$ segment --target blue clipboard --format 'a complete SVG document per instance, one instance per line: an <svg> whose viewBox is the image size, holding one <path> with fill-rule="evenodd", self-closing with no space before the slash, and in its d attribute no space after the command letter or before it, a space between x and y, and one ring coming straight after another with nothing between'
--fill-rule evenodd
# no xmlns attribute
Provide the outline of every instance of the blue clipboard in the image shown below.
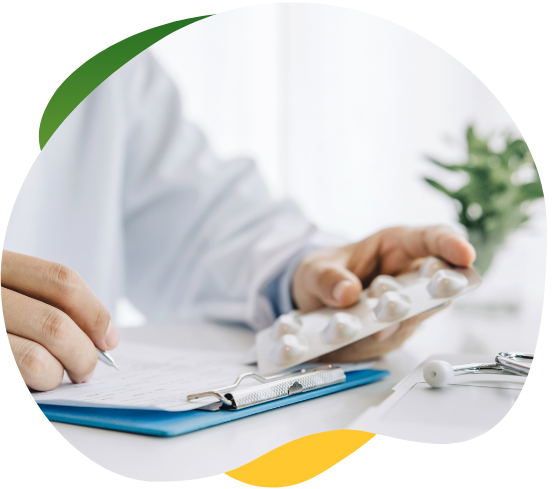
<svg viewBox="0 0 552 489"><path fill-rule="evenodd" d="M180 412L172 412L152 410L121 409L60 406L45 404L39 404L40 409L50 421L59 422L161 437L171 437L196 431L271 410L377 381L389 375L389 371L367 369L347 372L345 382L290 396L234 411L229 410L205 411L196 410Z"/></svg>

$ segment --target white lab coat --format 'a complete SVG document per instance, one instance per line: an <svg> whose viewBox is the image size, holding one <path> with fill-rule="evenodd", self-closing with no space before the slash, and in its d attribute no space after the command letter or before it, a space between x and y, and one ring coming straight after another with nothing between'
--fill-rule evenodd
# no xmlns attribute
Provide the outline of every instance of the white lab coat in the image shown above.
<svg viewBox="0 0 552 489"><path fill-rule="evenodd" d="M273 308L261 291L315 235L315 228L291 201L273 202L253 162L245 158L224 163L214 156L200 130L182 118L178 91L151 54L143 53L128 63L96 89L65 121L48 142L32 168L21 190L10 220L4 248L62 263L77 271L113 314L118 297L126 297L151 320L197 317L244 322L257 329L270 325L274 318Z"/></svg>

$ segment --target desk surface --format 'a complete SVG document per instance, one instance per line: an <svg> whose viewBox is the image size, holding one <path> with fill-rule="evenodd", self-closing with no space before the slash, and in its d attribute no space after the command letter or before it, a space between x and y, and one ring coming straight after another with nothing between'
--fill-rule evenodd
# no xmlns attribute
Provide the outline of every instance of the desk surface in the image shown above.
<svg viewBox="0 0 552 489"><path fill-rule="evenodd" d="M174 438L158 438L53 422L55 427L75 448L98 464L118 474L136 479L152 481L164 481L192 479L216 475L238 467L292 440L315 433L344 428L370 406L377 405L387 397L396 383L418 365L419 360L402 349L388 355L385 360L378 361L375 368L391 370L392 375L382 381L279 409ZM188 324L156 325L121 330L121 341L145 342L150 344L188 348L208 348L217 351L233 350L245 353L254 343L254 333L242 327L205 323Z"/></svg>

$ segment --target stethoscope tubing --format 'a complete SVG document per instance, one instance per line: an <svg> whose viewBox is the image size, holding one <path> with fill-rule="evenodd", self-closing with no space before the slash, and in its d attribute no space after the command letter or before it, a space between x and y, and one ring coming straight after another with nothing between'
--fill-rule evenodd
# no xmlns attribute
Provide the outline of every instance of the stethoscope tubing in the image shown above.
<svg viewBox="0 0 552 489"><path fill-rule="evenodd" d="M505 375L528 376L530 369L530 364L521 360L532 361L534 356L532 353L508 352L500 352L495 358L495 363L476 363L453 366L443 361L434 361L427 364L423 371L425 381L432 387L442 387L446 385L456 376L472 374L496 374Z"/></svg>
<svg viewBox="0 0 552 489"><path fill-rule="evenodd" d="M470 374L493 374L516 375L527 376L531 367L524 363L515 360L522 358L526 360L533 360L533 354L512 352L500 352L495 358L495 363L476 363L453 366L454 376Z"/></svg>

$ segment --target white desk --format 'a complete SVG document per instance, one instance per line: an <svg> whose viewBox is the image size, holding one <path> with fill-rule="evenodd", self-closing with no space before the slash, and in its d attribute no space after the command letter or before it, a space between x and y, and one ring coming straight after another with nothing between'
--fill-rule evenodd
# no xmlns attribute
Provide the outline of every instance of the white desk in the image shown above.
<svg viewBox="0 0 552 489"><path fill-rule="evenodd" d="M123 476L142 481L172 481L197 479L217 475L239 467L284 444L310 434L342 429L370 406L378 404L389 395L391 387L415 367L419 361L399 351L389 354L385 361L378 362L375 368L392 370L392 375L378 382L248 417L243 419L173 438L159 438L61 423L52 423L55 429L74 447L92 461L110 471ZM191 348L208 347L216 351L226 351L230 349L245 353L254 343L254 334L244 327L203 323L197 324L148 325L144 327L121 329L121 341L141 341L156 345Z"/></svg>
<svg viewBox="0 0 552 489"><path fill-rule="evenodd" d="M344 428L370 406L377 405L387 397L395 384L417 366L419 359L401 350L388 354L385 360L377 362L375 368L392 370L392 375L382 381L278 409L196 432L173 438L158 438L53 422L56 429L77 449L96 463L116 473L136 479L152 481L184 480L216 475L238 467L292 440L315 433ZM244 327L202 323L198 324L156 325L121 330L121 341L132 341L165 346L192 348L208 347L217 351L231 350L245 352L254 344L254 334Z"/></svg>

